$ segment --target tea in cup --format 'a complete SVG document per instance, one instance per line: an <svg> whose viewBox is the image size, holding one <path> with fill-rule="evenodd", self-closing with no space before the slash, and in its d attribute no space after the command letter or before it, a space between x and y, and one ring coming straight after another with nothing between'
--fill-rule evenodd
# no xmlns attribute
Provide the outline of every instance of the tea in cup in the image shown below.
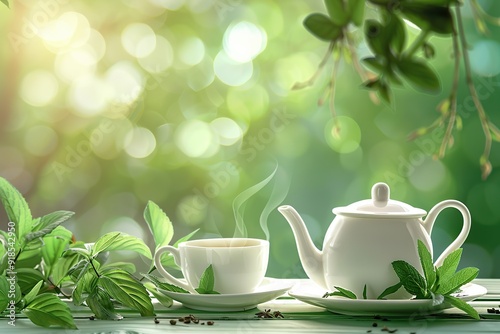
<svg viewBox="0 0 500 334"><path fill-rule="evenodd" d="M195 290L199 285L201 277L207 268L212 265L214 276L214 290L222 294L230 294L249 293L255 290L263 281L267 269L269 254L269 242L265 240L248 238L216 238L208 239L192 240L179 243L178 248L171 246L163 246L156 251L154 260L157 269L169 282L197 294ZM165 270L161 263L161 255L169 251L173 256L176 264L180 267L185 280L179 280Z"/></svg>

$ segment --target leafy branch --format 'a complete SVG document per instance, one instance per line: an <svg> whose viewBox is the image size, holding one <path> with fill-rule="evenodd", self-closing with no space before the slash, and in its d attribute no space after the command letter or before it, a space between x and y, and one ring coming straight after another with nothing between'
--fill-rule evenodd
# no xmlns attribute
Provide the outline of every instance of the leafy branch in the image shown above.
<svg viewBox="0 0 500 334"><path fill-rule="evenodd" d="M452 41L454 59L453 82L449 96L438 105L439 117L429 125L416 129L407 137L410 141L441 127L445 129L445 135L433 158L444 158L446 151L452 147L454 142L453 132L462 128L462 120L457 111L457 99L460 77L460 64L463 62L467 87L474 103L485 138L484 150L479 159L483 179L487 178L491 172L490 153L493 140L500 141L500 131L488 117L477 94L472 77L462 16L460 10L461 0L324 0L328 15L320 13L314 13L307 16L303 23L306 29L317 38L329 43L326 53L319 65L317 70L309 80L295 84L292 89L302 89L313 85L325 68L332 54L334 59L333 69L324 92L318 100L320 106L329 97L329 108L333 117L337 117L335 109L335 83L337 79L337 69L342 57L348 62L352 61L353 66L363 82L363 86L369 90L373 101L379 103L374 94L390 105L394 99L393 89L407 84L422 93L437 94L442 90L440 78L429 62L435 56L435 50L429 39L435 35L450 37ZM476 0L470 0L476 25L481 33L487 33L487 23L500 26L500 18L493 17L484 11ZM358 61L353 36L359 33L362 27L365 42L373 54ZM420 31L410 44L407 21L418 27ZM378 15L378 19L371 19L373 11Z"/></svg>
<svg viewBox="0 0 500 334"><path fill-rule="evenodd" d="M462 286L470 282L478 276L479 269L472 267L464 268L458 271L457 270L461 258L462 248L458 249L448 255L441 266L436 268L433 263L431 254L422 241L418 240L418 252L423 275L413 266L405 261L399 260L392 262L393 269L400 281L394 285L385 289L377 299L383 299L390 294L394 293L402 287L416 299L432 299L432 305L435 306L446 302L463 311L473 318L479 320L480 318L478 312L471 306L461 299L456 296ZM339 287L335 287L336 291L323 295L323 299L332 296L339 296L357 300L357 296L349 290ZM363 291L363 298L366 299L366 284Z"/></svg>
<svg viewBox="0 0 500 334"><path fill-rule="evenodd" d="M23 313L36 325L47 327L55 326L72 329L76 328L69 306L63 299L70 297L75 305L86 305L98 319L121 319L115 308L116 303L136 311L143 316L153 316L154 312L151 296L157 297L160 303L168 307L172 305L172 298L157 293L154 285L149 282L143 283L134 276L137 268L130 262L108 262L108 252L127 250L135 252L151 261L149 274L155 269L151 251L144 241L136 237L119 232L112 232L99 237L93 244L74 240L73 233L60 225L73 216L73 212L57 211L38 218L33 218L27 203L19 191L6 180L0 177L0 200L4 207L9 220L7 231L0 231L0 313L10 312ZM162 210L154 202L149 202L144 212L144 217L155 241L155 249L162 245L170 243L174 233L172 223ZM176 267L170 255L161 259L164 267ZM175 245L190 238L196 231L176 241Z"/></svg>

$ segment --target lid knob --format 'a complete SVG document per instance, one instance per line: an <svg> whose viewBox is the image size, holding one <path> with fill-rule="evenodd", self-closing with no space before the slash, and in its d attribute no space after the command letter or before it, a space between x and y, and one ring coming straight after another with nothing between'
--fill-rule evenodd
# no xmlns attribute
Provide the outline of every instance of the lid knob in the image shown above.
<svg viewBox="0 0 500 334"><path fill-rule="evenodd" d="M386 183L380 182L373 185L371 193L374 206L378 207L382 207L386 206L389 200L390 196L390 189L389 187Z"/></svg>

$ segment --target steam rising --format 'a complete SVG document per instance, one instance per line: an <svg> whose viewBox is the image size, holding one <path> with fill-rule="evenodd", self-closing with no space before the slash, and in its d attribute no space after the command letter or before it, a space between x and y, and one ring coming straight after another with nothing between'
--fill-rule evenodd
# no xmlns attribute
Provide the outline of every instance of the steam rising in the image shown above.
<svg viewBox="0 0 500 334"><path fill-rule="evenodd" d="M282 173L278 173L278 166L277 164L272 173L263 180L245 190L236 197L233 202L233 209L236 225L234 236L235 238L248 236L247 229L243 218L247 200L263 188L276 176L272 192L259 218L260 225L267 238L265 239L269 240L269 230L267 224L268 215L283 201L287 194L289 189L289 184L286 177Z"/></svg>

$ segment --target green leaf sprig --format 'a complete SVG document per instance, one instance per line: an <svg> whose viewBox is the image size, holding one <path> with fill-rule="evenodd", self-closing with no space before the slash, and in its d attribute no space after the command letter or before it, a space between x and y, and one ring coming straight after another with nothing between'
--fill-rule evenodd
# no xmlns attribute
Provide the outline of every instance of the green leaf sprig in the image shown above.
<svg viewBox="0 0 500 334"><path fill-rule="evenodd" d="M220 293L214 290L215 281L213 268L211 264L206 268L200 279L199 286L199 287L195 289L198 293L203 294L220 294Z"/></svg>
<svg viewBox="0 0 500 334"><path fill-rule="evenodd" d="M15 312L24 314L36 325L47 327L77 328L67 303L64 299L72 298L74 305L86 305L98 319L121 319L114 306L120 304L136 311L143 316L153 316L154 311L151 294L167 307L172 305L172 298L159 294L151 282L142 282L134 276L136 269L133 263L120 261L112 262L108 261L109 252L126 250L136 252L151 262L149 274L155 269L151 251L144 241L136 237L119 232L112 232L102 235L93 244L75 240L73 233L61 225L73 216L74 212L64 211L57 211L38 218L33 217L28 204L19 191L6 180L0 177L0 201L5 209L9 220L7 231L0 231L0 315L15 305ZM173 226L170 220L156 203L149 202L143 214L155 241L155 249L164 244L169 244L174 234ZM164 257L164 267L177 267L171 257ZM177 240L174 246L192 237L197 230ZM11 287L13 274L16 283Z"/></svg>
<svg viewBox="0 0 500 334"><path fill-rule="evenodd" d="M179 293L190 293L190 292L176 285L166 282L165 278L160 278L154 275L150 274L142 274L154 285L148 285L151 292L156 295L155 293L159 294L160 298L162 298L162 290L167 291ZM199 283L197 288L194 290L200 294L220 294L219 292L214 290L215 280L213 266L210 264L205 270L202 275Z"/></svg>
<svg viewBox="0 0 500 334"><path fill-rule="evenodd" d="M439 304L444 301L465 312L475 319L480 319L478 312L471 306L462 300L452 295L459 291L462 286L470 282L477 277L480 269L473 267L469 267L456 271L460 262L462 251L461 247L448 255L441 266L436 268L433 264L431 254L422 241L418 239L418 250L420 261L424 273L424 277L412 266L404 261L395 261L391 264L406 291L415 296L416 299L433 299L434 304Z"/></svg>
<svg viewBox="0 0 500 334"><path fill-rule="evenodd" d="M464 301L453 295L460 291L461 287L470 282L478 276L479 269L474 267L469 267L456 271L460 262L462 251L461 247L448 255L441 266L436 268L433 263L431 254L422 241L418 239L417 248L423 272L423 277L414 266L403 260L399 260L392 262L392 266L400 281L384 290L376 299L383 299L390 294L394 293L402 287L416 299L432 299L434 306L446 302L463 311L473 318L479 320L480 318L478 313L474 308ZM336 286L334 287L337 291L324 293L323 298L331 296L338 296L357 300L357 296L352 291ZM366 299L366 284L363 290L363 299Z"/></svg>

